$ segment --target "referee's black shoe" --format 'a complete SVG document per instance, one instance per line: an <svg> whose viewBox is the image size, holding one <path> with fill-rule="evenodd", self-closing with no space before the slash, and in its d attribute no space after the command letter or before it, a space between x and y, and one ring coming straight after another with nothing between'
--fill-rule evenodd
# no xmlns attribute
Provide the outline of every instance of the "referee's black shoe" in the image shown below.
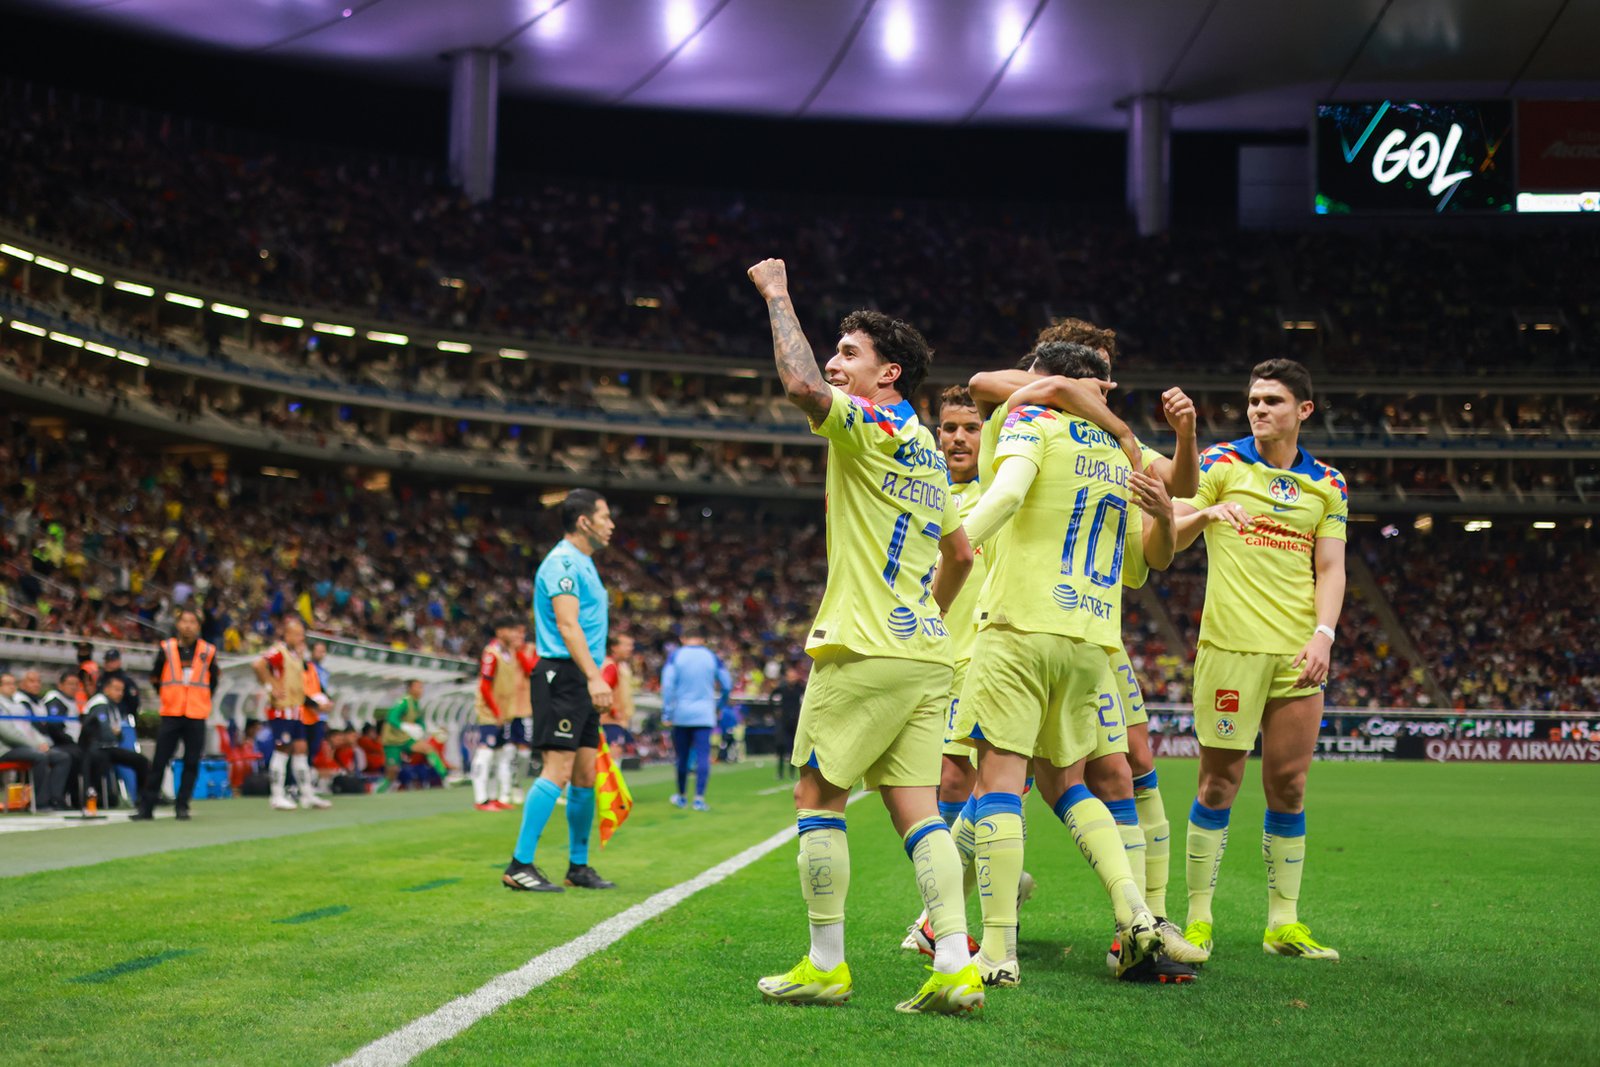
<svg viewBox="0 0 1600 1067"><path fill-rule="evenodd" d="M566 885L574 887L592 889L611 889L616 887L614 883L603 878L591 867L587 865L570 865L565 879Z"/></svg>
<svg viewBox="0 0 1600 1067"><path fill-rule="evenodd" d="M556 893L565 892L562 887L553 883L535 865L522 863L513 858L502 876L502 884L509 889L520 891Z"/></svg>

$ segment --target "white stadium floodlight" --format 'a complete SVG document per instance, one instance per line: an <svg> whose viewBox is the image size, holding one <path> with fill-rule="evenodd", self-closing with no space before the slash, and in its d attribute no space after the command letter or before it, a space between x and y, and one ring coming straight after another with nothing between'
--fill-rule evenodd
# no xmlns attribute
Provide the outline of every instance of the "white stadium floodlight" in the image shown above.
<svg viewBox="0 0 1600 1067"><path fill-rule="evenodd" d="M30 262L34 261L34 255L30 252L13 245L6 243L0 243L0 253L15 258Z"/></svg>
<svg viewBox="0 0 1600 1067"><path fill-rule="evenodd" d="M86 350L113 359L117 359L117 350L108 346L94 342L86 342L84 346Z"/></svg>
<svg viewBox="0 0 1600 1067"><path fill-rule="evenodd" d="M176 292L167 292L164 298L167 302L196 309L203 309L206 303L200 298Z"/></svg>
<svg viewBox="0 0 1600 1067"><path fill-rule="evenodd" d="M501 348L498 353L501 358L509 360L522 361L526 360L530 357L527 351L508 348Z"/></svg>
<svg viewBox="0 0 1600 1067"><path fill-rule="evenodd" d="M258 316L259 321L268 324L298 329L304 326L304 320L294 316L281 316L267 313L263 313Z"/></svg>
<svg viewBox="0 0 1600 1067"><path fill-rule="evenodd" d="M24 321L12 320L11 327L16 330L35 336L45 336L48 332L44 329Z"/></svg>
<svg viewBox="0 0 1600 1067"><path fill-rule="evenodd" d="M61 273L67 273L69 269L68 265L63 262L42 256L37 256L33 259L36 265Z"/></svg>
<svg viewBox="0 0 1600 1067"><path fill-rule="evenodd" d="M249 315L248 309L214 301L211 305L211 310L216 313L239 319L247 319Z"/></svg>
<svg viewBox="0 0 1600 1067"><path fill-rule="evenodd" d="M154 288L140 283L122 280L113 281L113 287L120 291L147 297L152 297L156 294Z"/></svg>
<svg viewBox="0 0 1600 1067"><path fill-rule="evenodd" d="M314 321L310 326L314 331L327 334L345 337L353 337L356 332L353 327L337 324Z"/></svg>
<svg viewBox="0 0 1600 1067"><path fill-rule="evenodd" d="M77 279L85 281L96 285L100 285L104 283L104 276L81 268L73 267L70 272L71 276Z"/></svg>
<svg viewBox="0 0 1600 1067"><path fill-rule="evenodd" d="M436 348L441 351L462 354L472 353L472 345L459 342L447 341L437 341Z"/></svg>
<svg viewBox="0 0 1600 1067"><path fill-rule="evenodd" d="M72 347L79 348L84 347L84 341L76 337L55 331L51 331L48 336L50 340Z"/></svg>
<svg viewBox="0 0 1600 1067"><path fill-rule="evenodd" d="M124 351L119 351L118 356L118 360L142 367L148 367L150 362L148 358L141 355Z"/></svg>
<svg viewBox="0 0 1600 1067"><path fill-rule="evenodd" d="M391 345L402 346L409 344L409 339L407 335L377 331L367 331L366 338L372 341Z"/></svg>

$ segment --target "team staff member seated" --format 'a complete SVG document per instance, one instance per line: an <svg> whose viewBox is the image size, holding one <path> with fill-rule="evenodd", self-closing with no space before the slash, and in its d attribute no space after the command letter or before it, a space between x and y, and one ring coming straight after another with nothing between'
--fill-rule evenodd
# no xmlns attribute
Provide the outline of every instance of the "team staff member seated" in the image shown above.
<svg viewBox="0 0 1600 1067"><path fill-rule="evenodd" d="M164 773L181 743L183 750L183 766L176 802L176 819L189 820L190 806L206 744L206 729L212 710L212 698L221 675L215 646L199 638L200 622L197 612L185 608L176 619L177 637L162 641L151 670L151 683L159 695L160 715L153 768L145 784L134 819L151 820Z"/></svg>
<svg viewBox="0 0 1600 1067"><path fill-rule="evenodd" d="M531 678L531 699L534 716L533 746L542 752L543 768L539 779L525 797L521 832L501 882L513 891L560 892L563 887L547 879L535 864L537 844L564 786L568 785L569 864L565 885L591 889L615 888L588 865L588 845L595 812L595 767L600 737L600 715L613 703L613 692L603 675L610 603L591 556L610 541L614 528L607 501L592 489L573 489L560 506L564 536L547 555L536 572L534 598L536 648L540 661Z"/></svg>

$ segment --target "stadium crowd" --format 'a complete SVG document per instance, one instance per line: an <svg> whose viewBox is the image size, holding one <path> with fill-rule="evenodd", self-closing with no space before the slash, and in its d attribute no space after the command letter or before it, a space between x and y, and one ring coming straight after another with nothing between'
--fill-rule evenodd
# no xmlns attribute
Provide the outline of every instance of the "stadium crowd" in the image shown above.
<svg viewBox="0 0 1600 1067"><path fill-rule="evenodd" d="M148 641L169 630L178 607L203 605L205 636L226 651L254 651L269 642L275 615L298 611L317 632L403 648L473 657L484 636L484 620L528 604L532 561L557 534L552 516L467 493L398 481L385 491L366 490L337 473L284 478L210 466L209 452L181 459L129 446L115 435L74 425L49 433L16 414L0 423L0 468L13 472L0 493L0 617L6 626ZM1369 523L1354 528L1352 550L1362 553L1454 706L1593 707L1600 698L1600 630L1582 605L1600 602L1600 582L1588 530L1549 534L1508 549L1505 537L1482 534L1386 539ZM651 687L685 619L701 619L741 692L767 694L802 650L803 630L819 596L825 566L820 524L786 509L618 498L619 532L602 561L619 630L636 636L636 676ZM1204 588L1204 550L1196 546L1150 586L1182 642L1174 648L1165 628L1132 600L1127 625L1130 652L1151 700L1185 701ZM1354 582L1341 623L1338 666L1330 682L1330 703L1353 707L1431 704L1422 668L1404 657Z"/></svg>
<svg viewBox="0 0 1600 1067"><path fill-rule="evenodd" d="M1571 364L1573 338L1600 318L1600 304L1580 280L1600 268L1600 241L1590 228L1501 228L1492 233L1335 231L1293 235L1191 231L1138 240L1121 225L1031 205L829 200L509 179L495 202L473 206L403 163L296 149L224 151L225 133L194 140L192 123L128 115L115 107L66 107L18 88L0 121L0 216L22 230L140 270L224 287L252 299L348 309L380 320L526 337L575 345L749 355L765 324L738 291L744 266L773 246L808 264L810 325L828 329L843 310L868 302L922 325L937 349L970 358L1017 351L1051 315L1084 314L1120 329L1126 366L1244 368L1299 341L1281 329L1286 310L1321 327L1327 364L1342 371L1419 370L1468 373L1514 349L1522 366ZM1530 331L1518 308L1531 308L1550 328Z"/></svg>

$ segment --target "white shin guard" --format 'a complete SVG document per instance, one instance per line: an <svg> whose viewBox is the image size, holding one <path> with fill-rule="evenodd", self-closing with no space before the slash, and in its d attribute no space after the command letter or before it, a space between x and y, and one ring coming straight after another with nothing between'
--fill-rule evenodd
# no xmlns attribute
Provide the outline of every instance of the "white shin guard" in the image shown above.
<svg viewBox="0 0 1600 1067"><path fill-rule="evenodd" d="M269 768L271 795L273 799L283 799L286 795L286 779L290 761L287 753L276 749L269 760Z"/></svg>

